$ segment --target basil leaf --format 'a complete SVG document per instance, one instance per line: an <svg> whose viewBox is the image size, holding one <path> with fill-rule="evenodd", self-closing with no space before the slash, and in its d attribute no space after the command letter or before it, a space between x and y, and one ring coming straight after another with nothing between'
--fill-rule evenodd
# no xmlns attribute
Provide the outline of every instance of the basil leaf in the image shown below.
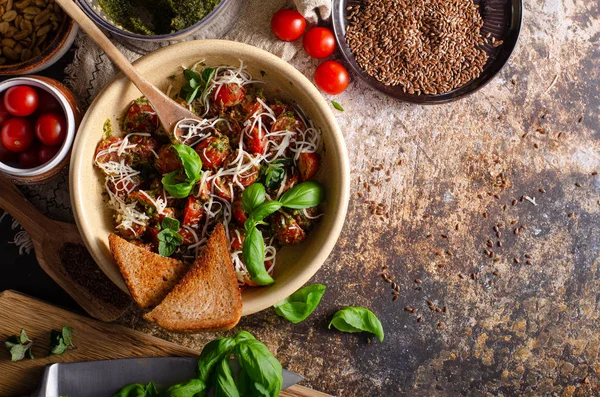
<svg viewBox="0 0 600 397"><path fill-rule="evenodd" d="M215 377L214 393L214 397L240 397L238 390L231 371L228 358L226 357L217 365Z"/></svg>
<svg viewBox="0 0 600 397"><path fill-rule="evenodd" d="M278 189L286 173L284 166L293 163L292 158L286 158L284 159L279 159L274 161L267 166L262 168L261 171L264 181L265 186L270 189Z"/></svg>
<svg viewBox="0 0 600 397"><path fill-rule="evenodd" d="M236 344L242 342L246 340L251 340L256 339L250 332L244 331L239 331L234 338L234 341Z"/></svg>
<svg viewBox="0 0 600 397"><path fill-rule="evenodd" d="M249 272L253 282L259 285L270 285L275 282L266 270L264 262L265 258L265 246L262 234L255 226L248 231L244 240L242 251L244 262Z"/></svg>
<svg viewBox="0 0 600 397"><path fill-rule="evenodd" d="M303 209L318 206L324 199L324 189L317 181L306 181L295 186L282 195L279 201L280 201L283 207L298 209Z"/></svg>
<svg viewBox="0 0 600 397"><path fill-rule="evenodd" d="M181 160L184 169L189 181L197 182L201 179L202 162L198 154L194 149L187 145L183 144L176 144L172 146L177 152Z"/></svg>
<svg viewBox="0 0 600 397"><path fill-rule="evenodd" d="M165 189L172 197L177 198L185 198L190 195L191 192L195 183L187 180L183 182L177 182L181 174L181 171L174 171L170 173L165 175L164 175L161 181Z"/></svg>
<svg viewBox="0 0 600 397"><path fill-rule="evenodd" d="M72 341L72 333L69 327L64 326L61 331L55 330L51 330L50 343L50 355L59 355L64 353L68 350L74 348Z"/></svg>
<svg viewBox="0 0 600 397"><path fill-rule="evenodd" d="M146 386L139 384L134 384L128 385L124 387L112 396L115 397L158 397L159 394L153 382L149 382Z"/></svg>
<svg viewBox="0 0 600 397"><path fill-rule="evenodd" d="M316 308L320 302L325 292L326 286L321 284L313 284L299 289L287 298L274 305L275 311L278 315L283 317L295 324L305 320Z"/></svg>
<svg viewBox="0 0 600 397"><path fill-rule="evenodd" d="M331 102L334 108L340 111L344 111L344 108L337 102L332 100Z"/></svg>
<svg viewBox="0 0 600 397"><path fill-rule="evenodd" d="M183 244L183 238L180 234L173 230L169 228L164 228L157 236L159 242L158 251L161 256L168 257L172 255L176 251L177 247ZM176 224L179 224L178 220Z"/></svg>
<svg viewBox="0 0 600 397"><path fill-rule="evenodd" d="M262 184L258 183L253 183L245 189L242 195L242 206L244 210L249 214L257 207L265 201L266 193L265 188Z"/></svg>
<svg viewBox="0 0 600 397"><path fill-rule="evenodd" d="M23 345L19 344L15 344L9 349L11 356L11 361L15 362L24 359L27 351L27 347Z"/></svg>
<svg viewBox="0 0 600 397"><path fill-rule="evenodd" d="M213 68L204 68L202 72L202 81L204 86L204 90L207 88L210 82L213 78L215 74L216 70Z"/></svg>
<svg viewBox="0 0 600 397"><path fill-rule="evenodd" d="M252 381L249 377L246 371L242 369L240 369L237 379L236 385L239 392L241 396L252 396L258 393L253 389L252 385Z"/></svg>
<svg viewBox="0 0 600 397"><path fill-rule="evenodd" d="M283 206L280 202L276 200L272 200L274 201L265 202L260 205L253 210L248 218L247 222L249 221L255 224L261 221L265 218L279 210Z"/></svg>
<svg viewBox="0 0 600 397"><path fill-rule="evenodd" d="M205 383L199 379L192 379L190 380L170 387L165 391L164 396L167 397L201 397L205 395L205 391L207 387Z"/></svg>
<svg viewBox="0 0 600 397"><path fill-rule="evenodd" d="M196 87L196 88L192 90L188 93L185 95L185 99L188 104L190 104L198 95L198 94L200 87Z"/></svg>
<svg viewBox="0 0 600 397"><path fill-rule="evenodd" d="M184 69L183 73L185 78L189 82L194 81L198 84L202 83L202 78L198 73L191 69Z"/></svg>
<svg viewBox="0 0 600 397"><path fill-rule="evenodd" d="M257 340L246 340L237 344L234 351L242 369L246 374L252 389L258 391L258 395L269 397L274 396L278 396L281 389L283 380L281 364L273 356L265 345Z"/></svg>
<svg viewBox="0 0 600 397"><path fill-rule="evenodd" d="M236 343L230 338L218 338L205 345L200 355L198 363L198 379L199 379L208 384L213 370L218 362L223 359L228 357Z"/></svg>
<svg viewBox="0 0 600 397"><path fill-rule="evenodd" d="M329 325L330 329L332 325L340 331L352 333L365 331L374 334L382 343L384 339L384 331L380 320L368 309L361 307L354 307L350 306L336 312Z"/></svg>
<svg viewBox="0 0 600 397"><path fill-rule="evenodd" d="M21 344L25 344L31 342L32 342L28 337L25 330L23 329L21 329L19 339L19 343Z"/></svg>
<svg viewBox="0 0 600 397"><path fill-rule="evenodd" d="M176 219L168 217L165 217L162 221L162 228L165 229L169 229L174 231L178 231L180 227L180 222Z"/></svg>

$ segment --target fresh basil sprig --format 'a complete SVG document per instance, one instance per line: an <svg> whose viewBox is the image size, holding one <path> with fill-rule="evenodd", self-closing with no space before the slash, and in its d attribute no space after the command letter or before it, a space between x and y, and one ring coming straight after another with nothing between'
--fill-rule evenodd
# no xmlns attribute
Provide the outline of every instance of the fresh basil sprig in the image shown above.
<svg viewBox="0 0 600 397"><path fill-rule="evenodd" d="M75 347L72 342L72 330L67 326L63 326L60 331L56 330L51 330L50 343L50 355L59 355L64 353L68 350L74 349Z"/></svg>
<svg viewBox="0 0 600 397"><path fill-rule="evenodd" d="M139 384L132 384L124 387L117 392L113 397L158 397L159 394L154 383L150 381L147 385Z"/></svg>
<svg viewBox="0 0 600 397"><path fill-rule="evenodd" d="M180 223L177 219L166 217L161 222L162 229L160 233L158 233L157 237L159 242L158 251L161 256L168 257L172 255L176 251L177 247L183 243L183 238L178 232L180 227Z"/></svg>
<svg viewBox="0 0 600 397"><path fill-rule="evenodd" d="M285 175L285 169L284 167L292 162L292 158L288 158L284 159L279 159L272 162L266 166L261 169L261 173L264 180L265 187L271 189L277 189L280 185Z"/></svg>
<svg viewBox="0 0 600 397"><path fill-rule="evenodd" d="M5 343L6 348L8 349L11 355L11 361L15 362L24 359L26 356L33 360L34 357L32 351L33 342L27 335L26 331L22 328L19 336L13 335L8 338Z"/></svg>
<svg viewBox="0 0 600 397"><path fill-rule="evenodd" d="M166 191L174 198L186 198L191 192L195 184L201 179L202 170L202 162L199 156L195 150L189 146L184 144L174 144L172 146L178 154L183 166L183 171L177 170L163 176L161 181Z"/></svg>
<svg viewBox="0 0 600 397"><path fill-rule="evenodd" d="M172 397L201 397L213 385L216 397L231 397L250 396L275 397L279 395L283 382L282 366L264 344L255 339L253 335L246 331L242 331L232 338L222 338L216 339L206 345L201 352L198 364L198 378L172 386L161 394L157 392L156 388L152 382L145 386L141 384L128 385L117 392L113 397L155 397L159 396ZM238 376L234 377L229 363L233 356L240 363L240 372Z"/></svg>
<svg viewBox="0 0 600 397"><path fill-rule="evenodd" d="M183 73L187 82L180 91L180 97L184 98L189 105L196 97L202 97L204 93L208 88L215 74L215 68L204 68L200 74L190 69L185 69Z"/></svg>
<svg viewBox="0 0 600 397"><path fill-rule="evenodd" d="M368 309L361 307L349 306L336 312L330 323L328 328L331 328L332 325L339 330L343 332L353 333L366 331L374 334L382 343L384 339L384 331L381 323L377 316Z"/></svg>
<svg viewBox="0 0 600 397"><path fill-rule="evenodd" d="M259 285L270 285L274 283L273 278L267 272L264 264L265 258L265 245L262 233L256 226L265 224L263 220L283 207L298 209L314 207L320 204L324 198L324 189L318 182L308 181L296 185L282 196L280 200L265 201L266 197L265 187L259 183L252 184L242 193L242 205L248 216L244 224L246 232L242 250L243 259L253 282Z"/></svg>
<svg viewBox="0 0 600 397"><path fill-rule="evenodd" d="M287 298L274 305L275 312L280 316L295 324L305 320L316 308L320 302L326 290L326 286L321 284L312 284L299 289Z"/></svg>

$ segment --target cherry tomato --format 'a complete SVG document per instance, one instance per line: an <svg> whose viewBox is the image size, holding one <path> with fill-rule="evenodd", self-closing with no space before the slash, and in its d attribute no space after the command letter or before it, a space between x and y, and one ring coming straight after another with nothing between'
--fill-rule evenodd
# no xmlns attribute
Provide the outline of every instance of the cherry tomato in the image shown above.
<svg viewBox="0 0 600 397"><path fill-rule="evenodd" d="M17 153L10 151L3 146L1 142L0 143L0 162L7 164L12 164L17 162L18 157Z"/></svg>
<svg viewBox="0 0 600 397"><path fill-rule="evenodd" d="M158 152L158 156L155 160L154 167L162 174L167 174L173 171L184 168L178 153L171 144L167 144L162 146L161 146Z"/></svg>
<svg viewBox="0 0 600 397"><path fill-rule="evenodd" d="M194 150L197 152L202 162L202 168L206 170L211 169L217 169L221 167L230 152L229 139L225 135L221 136L212 136L207 138L195 146Z"/></svg>
<svg viewBox="0 0 600 397"><path fill-rule="evenodd" d="M0 98L0 126L12 116L10 114L4 105L4 101L3 98L4 97Z"/></svg>
<svg viewBox="0 0 600 397"><path fill-rule="evenodd" d="M123 130L129 133L137 132L146 133L153 133L159 128L159 122L157 114L147 99L142 97L133 101L127 110L124 116L123 115L122 126Z"/></svg>
<svg viewBox="0 0 600 397"><path fill-rule="evenodd" d="M59 101L49 92L42 89L37 89L38 97L38 104L37 113L40 114L52 112L61 114L63 113L63 109Z"/></svg>
<svg viewBox="0 0 600 397"><path fill-rule="evenodd" d="M305 181L309 180L313 178L317 172L319 167L319 161L318 157L315 153L311 153L303 152L299 154L298 165L301 180Z"/></svg>
<svg viewBox="0 0 600 397"><path fill-rule="evenodd" d="M42 145L40 149L39 148L38 156L39 164L44 164L51 160L55 155L59 152L60 148L59 146L50 146Z"/></svg>
<svg viewBox="0 0 600 397"><path fill-rule="evenodd" d="M41 143L48 146L56 146L62 144L67 134L67 127L65 117L57 113L45 113L40 115L36 123L35 130L36 136Z"/></svg>
<svg viewBox="0 0 600 397"><path fill-rule="evenodd" d="M251 130L245 133L243 138L246 145L247 149L250 153L257 154L264 154L266 143L265 135L265 130L257 125L255 125Z"/></svg>
<svg viewBox="0 0 600 397"><path fill-rule="evenodd" d="M294 218L287 214L282 212L278 212L273 215L271 223L271 229L278 242L284 245L293 245L298 244L306 238L306 234L303 229L299 226Z"/></svg>
<svg viewBox="0 0 600 397"><path fill-rule="evenodd" d="M233 202L232 207L232 213L233 217L239 224L243 225L244 223L247 219L247 215L243 208L242 201L240 197Z"/></svg>
<svg viewBox="0 0 600 397"><path fill-rule="evenodd" d="M214 99L215 103L219 105L223 109L234 106L240 103L244 100L245 96L245 89L243 86L233 83L228 83L216 88L214 95Z"/></svg>
<svg viewBox="0 0 600 397"><path fill-rule="evenodd" d="M243 249L243 243L245 239L245 233L244 229L230 229L230 235L231 247L234 251L238 251Z"/></svg>
<svg viewBox="0 0 600 397"><path fill-rule="evenodd" d="M204 215L204 207L202 202L197 198L190 194L187 199L186 205L184 210L183 225L192 226L198 225L202 219Z"/></svg>
<svg viewBox="0 0 600 397"><path fill-rule="evenodd" d="M349 83L349 75L345 67L338 62L330 60L328 60L319 65L316 69L314 78L317 86L322 90L329 94L334 95L340 94L342 92L346 89Z"/></svg>
<svg viewBox="0 0 600 397"><path fill-rule="evenodd" d="M271 27L274 34L280 39L284 41L292 41L301 37L305 30L306 26L306 21L302 15L296 11L288 9L281 9L274 14L271 20Z"/></svg>
<svg viewBox="0 0 600 397"><path fill-rule="evenodd" d="M309 30L308 30L303 39L303 46L308 55L314 58L325 58L331 55L334 51L336 47L336 43L334 34L330 29L322 27L315 27Z"/></svg>
<svg viewBox="0 0 600 397"><path fill-rule="evenodd" d="M38 105L38 94L34 88L27 86L13 86L6 91L4 97L4 105L11 115L21 117L25 117L34 113Z"/></svg>
<svg viewBox="0 0 600 397"><path fill-rule="evenodd" d="M27 150L33 142L35 138L32 124L27 119L21 118L12 118L5 122L0 133L0 137L3 145L7 149L14 152L21 152Z"/></svg>
<svg viewBox="0 0 600 397"><path fill-rule="evenodd" d="M27 169L36 167L40 165L39 158L38 147L34 146L27 150L19 153L19 158L18 162L20 168L24 168Z"/></svg>

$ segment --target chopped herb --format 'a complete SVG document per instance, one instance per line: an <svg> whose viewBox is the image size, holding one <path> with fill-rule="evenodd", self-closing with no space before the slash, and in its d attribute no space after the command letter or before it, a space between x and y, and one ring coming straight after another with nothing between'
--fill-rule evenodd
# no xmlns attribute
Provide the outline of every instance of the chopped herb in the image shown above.
<svg viewBox="0 0 600 397"><path fill-rule="evenodd" d="M63 326L62 331L54 330L51 331L50 342L50 355L59 355L64 353L68 350L74 349L75 347L72 342L72 330L67 326Z"/></svg>
<svg viewBox="0 0 600 397"><path fill-rule="evenodd" d="M31 348L32 350L33 341L29 339L24 329L21 329L19 336L13 335L8 338L5 343L6 348L8 349L11 355L11 361L15 362L23 359L27 355L30 359L34 359Z"/></svg>
<svg viewBox="0 0 600 397"><path fill-rule="evenodd" d="M266 74L267 73L263 70L261 70L260 73L263 78Z"/></svg>
<svg viewBox="0 0 600 397"><path fill-rule="evenodd" d="M337 102L332 100L331 102L334 108L340 111L344 111L344 108Z"/></svg>
<svg viewBox="0 0 600 397"><path fill-rule="evenodd" d="M160 255L167 257L171 256L175 251L183 242L183 238L178 232L180 225L179 220L168 217L165 217L162 222L162 230L157 236L159 244L158 250Z"/></svg>

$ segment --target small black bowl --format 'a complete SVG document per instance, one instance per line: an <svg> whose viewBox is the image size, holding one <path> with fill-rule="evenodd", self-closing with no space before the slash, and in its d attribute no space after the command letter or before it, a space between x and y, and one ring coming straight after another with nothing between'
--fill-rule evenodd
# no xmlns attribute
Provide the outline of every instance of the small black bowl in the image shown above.
<svg viewBox="0 0 600 397"><path fill-rule="evenodd" d="M479 8L484 24L481 30L482 35L486 36L489 32L498 40L502 40L503 44L496 47L488 43L483 46L488 55L488 59L480 75L462 86L443 94L429 95L420 95L405 93L400 86L388 86L381 83L366 73L356 61L346 41L345 36L347 21L347 7L361 4L360 0L333 0L332 18L334 31L338 45L345 59L357 75L372 87L386 94L403 101L421 104L438 104L450 102L473 93L488 83L503 67L510 57L517 43L522 23L522 17L523 5L522 0L474 0L475 4L480 4Z"/></svg>

